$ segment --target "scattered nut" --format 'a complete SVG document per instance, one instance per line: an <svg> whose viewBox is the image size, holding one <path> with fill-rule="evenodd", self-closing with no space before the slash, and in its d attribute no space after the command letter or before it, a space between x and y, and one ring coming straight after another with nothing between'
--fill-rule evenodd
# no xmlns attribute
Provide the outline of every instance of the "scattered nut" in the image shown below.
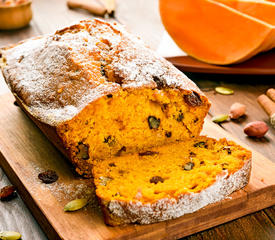
<svg viewBox="0 0 275 240"><path fill-rule="evenodd" d="M165 180L161 177L159 176L155 176L150 179L150 183L158 184L156 183L160 182L163 183L164 181Z"/></svg>
<svg viewBox="0 0 275 240"><path fill-rule="evenodd" d="M3 240L17 240L21 238L21 234L17 232L11 231L3 231L1 232L0 233L0 239Z"/></svg>
<svg viewBox="0 0 275 240"><path fill-rule="evenodd" d="M244 133L249 136L252 137L260 138L264 136L267 132L269 128L268 127L266 123L261 121L255 121L247 124L244 128Z"/></svg>
<svg viewBox="0 0 275 240"><path fill-rule="evenodd" d="M214 116L212 119L213 122L217 123L221 123L227 121L228 121L229 117L228 115L222 114L220 115Z"/></svg>
<svg viewBox="0 0 275 240"><path fill-rule="evenodd" d="M48 184L56 182L58 180L58 176L56 172L52 170L47 170L47 171L40 173L39 172L38 178L44 183Z"/></svg>
<svg viewBox="0 0 275 240"><path fill-rule="evenodd" d="M158 129L160 125L160 119L153 116L149 116L148 119L149 128L152 129Z"/></svg>
<svg viewBox="0 0 275 240"><path fill-rule="evenodd" d="M246 106L240 103L237 102L235 103L230 107L230 111L229 115L231 119L237 119L244 115L245 115L246 110Z"/></svg>
<svg viewBox="0 0 275 240"><path fill-rule="evenodd" d="M194 165L194 163L193 162L189 162L183 165L184 170L187 170L188 171L193 169Z"/></svg>
<svg viewBox="0 0 275 240"><path fill-rule="evenodd" d="M14 186L6 186L2 188L0 192L0 200L3 201L7 201L11 200L17 196L16 191L15 193L16 189Z"/></svg>
<svg viewBox="0 0 275 240"><path fill-rule="evenodd" d="M217 93L224 95L230 95L234 94L234 91L231 89L223 87L216 87L215 90Z"/></svg>
<svg viewBox="0 0 275 240"><path fill-rule="evenodd" d="M83 198L81 199L76 199L70 202L65 205L64 210L66 212L75 211L80 209L84 207L88 204L88 199Z"/></svg>

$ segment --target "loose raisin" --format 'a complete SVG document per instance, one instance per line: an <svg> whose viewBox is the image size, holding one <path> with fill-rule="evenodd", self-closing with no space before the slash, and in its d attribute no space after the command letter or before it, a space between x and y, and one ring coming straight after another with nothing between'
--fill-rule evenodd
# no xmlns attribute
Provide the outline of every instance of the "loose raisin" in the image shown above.
<svg viewBox="0 0 275 240"><path fill-rule="evenodd" d="M189 162L183 165L184 170L188 171L193 169L194 165L194 163L193 162Z"/></svg>
<svg viewBox="0 0 275 240"><path fill-rule="evenodd" d="M184 119L184 116L182 112L181 113L181 109L180 112L177 117L176 119L179 123L180 122Z"/></svg>
<svg viewBox="0 0 275 240"><path fill-rule="evenodd" d="M77 146L78 151L76 155L77 158L80 159L86 160L89 159L89 146L85 144L84 144L81 142L79 142Z"/></svg>
<svg viewBox="0 0 275 240"><path fill-rule="evenodd" d="M199 119L196 117L193 122L195 123L198 122Z"/></svg>
<svg viewBox="0 0 275 240"><path fill-rule="evenodd" d="M189 155L191 157L195 157L196 155L196 153L192 152L190 152Z"/></svg>
<svg viewBox="0 0 275 240"><path fill-rule="evenodd" d="M152 155L159 154L158 152L150 151L144 151L146 152L142 152L137 155L142 156L148 156Z"/></svg>
<svg viewBox="0 0 275 240"><path fill-rule="evenodd" d="M158 184L156 183L160 182L163 183L164 181L165 180L161 177L159 176L155 176L150 179L150 183Z"/></svg>
<svg viewBox="0 0 275 240"><path fill-rule="evenodd" d="M116 164L114 163L109 163L109 166L112 167L116 167Z"/></svg>
<svg viewBox="0 0 275 240"><path fill-rule="evenodd" d="M160 119L153 116L149 116L148 119L149 128L152 129L158 129L160 125Z"/></svg>
<svg viewBox="0 0 275 240"><path fill-rule="evenodd" d="M165 133L165 135L168 139L169 138L172 136L172 132L170 131L169 131Z"/></svg>
<svg viewBox="0 0 275 240"><path fill-rule="evenodd" d="M226 150L229 156L230 154L231 156L232 151L231 153L231 149L230 146L226 146L222 149L225 150Z"/></svg>
<svg viewBox="0 0 275 240"><path fill-rule="evenodd" d="M52 39L55 41L58 41L62 38L58 35L54 35Z"/></svg>
<svg viewBox="0 0 275 240"><path fill-rule="evenodd" d="M18 101L14 101L14 105L17 106L19 106L17 102Z"/></svg>
<svg viewBox="0 0 275 240"><path fill-rule="evenodd" d="M106 72L104 67L105 66L101 64L100 69L101 74L102 76L106 76Z"/></svg>
<svg viewBox="0 0 275 240"><path fill-rule="evenodd" d="M226 170L229 165L228 163L224 163L220 164L222 165L222 170Z"/></svg>
<svg viewBox="0 0 275 240"><path fill-rule="evenodd" d="M108 137L104 138L104 143L107 143L110 147L115 145L115 137L114 137L110 135Z"/></svg>
<svg viewBox="0 0 275 240"><path fill-rule="evenodd" d="M166 82L162 79L158 78L160 77L154 76L153 75L153 80L157 85L157 89L161 89L165 87L166 87Z"/></svg>
<svg viewBox="0 0 275 240"><path fill-rule="evenodd" d="M38 178L44 183L48 184L56 182L58 180L58 176L56 172L52 170L47 170L47 171L40 173L39 172Z"/></svg>
<svg viewBox="0 0 275 240"><path fill-rule="evenodd" d="M164 113L168 108L168 104L164 103L163 105L162 103L161 109Z"/></svg>
<svg viewBox="0 0 275 240"><path fill-rule="evenodd" d="M119 156L123 153L121 152L126 152L126 148L124 145L116 154L116 156Z"/></svg>
<svg viewBox="0 0 275 240"><path fill-rule="evenodd" d="M0 192L0 200L3 201L7 201L11 200L17 196L16 191L15 193L16 189L14 186L6 186L2 188Z"/></svg>
<svg viewBox="0 0 275 240"><path fill-rule="evenodd" d="M24 54L23 56L22 54L18 60L19 63L21 63L21 62L24 58Z"/></svg>
<svg viewBox="0 0 275 240"><path fill-rule="evenodd" d="M194 92L192 92L192 93L188 95L184 95L184 101L189 105L193 107L199 106L202 105L202 101L198 93Z"/></svg>
<svg viewBox="0 0 275 240"><path fill-rule="evenodd" d="M108 94L107 97L108 98L112 98L114 96L112 94Z"/></svg>

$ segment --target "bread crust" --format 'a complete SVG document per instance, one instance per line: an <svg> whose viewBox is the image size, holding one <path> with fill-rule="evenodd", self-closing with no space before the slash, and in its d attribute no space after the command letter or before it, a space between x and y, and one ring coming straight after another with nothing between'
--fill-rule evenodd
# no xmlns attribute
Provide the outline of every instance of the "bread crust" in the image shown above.
<svg viewBox="0 0 275 240"><path fill-rule="evenodd" d="M149 224L167 220L177 218L186 214L194 212L212 203L220 201L233 192L242 188L248 184L251 171L251 159L245 161L243 167L229 176L226 170L223 175L217 176L215 183L198 193L183 194L179 195L178 199L170 198L160 199L153 203L148 203L144 204L139 201L123 202L125 201L113 200L109 202L101 200L100 201L104 216L105 222L110 225L114 226L132 223L145 224Z"/></svg>
<svg viewBox="0 0 275 240"><path fill-rule="evenodd" d="M210 108L210 103L196 85L170 63L149 48L138 38L130 34L121 26L115 23L111 24L98 19L87 20L58 31L54 34L33 38L5 48L0 49L0 61L4 78L11 90L28 108L28 112L41 122L53 126L57 126L73 118L88 105L100 98L124 89L131 90L143 88L168 88L177 89L187 94L197 94ZM104 66L104 71L108 76L101 75L101 66Z"/></svg>
<svg viewBox="0 0 275 240"><path fill-rule="evenodd" d="M74 165L78 173L86 177L91 177L91 163L81 159L74 160L59 133L58 128L74 118L89 105L101 98L124 89L128 91L148 88L152 89L171 88L193 96L199 96L209 109L210 103L196 85L170 63L145 46L141 40L128 33L125 29L116 23L113 24L97 19L89 21L84 21L58 31L54 34L32 38L0 50L0 63L5 80L21 107L49 139ZM101 67L96 62L93 66L88 65L90 60L106 65L105 68L108 78L104 78L100 75Z"/></svg>
<svg viewBox="0 0 275 240"><path fill-rule="evenodd" d="M88 163L84 160L78 159L80 161L73 161L73 159L71 156L69 149L66 148L62 139L57 132L57 128L48 124L44 123L40 121L34 116L29 112L28 108L16 94L14 92L14 96L16 100L16 101L20 107L26 114L36 125L44 134L54 145L73 165L77 173L81 175L86 178L91 178L92 176L92 165Z"/></svg>

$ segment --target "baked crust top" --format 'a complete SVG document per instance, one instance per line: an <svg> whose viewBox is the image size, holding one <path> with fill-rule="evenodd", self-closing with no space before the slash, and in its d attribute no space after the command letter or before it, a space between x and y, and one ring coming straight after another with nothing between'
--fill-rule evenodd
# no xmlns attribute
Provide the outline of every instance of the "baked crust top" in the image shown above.
<svg viewBox="0 0 275 240"><path fill-rule="evenodd" d="M5 79L12 92L19 98L30 113L44 123L55 126L74 117L88 104L104 96L124 89L151 88L173 88L191 93L194 91L200 95L204 96L196 85L170 63L146 46L141 39L132 35L122 26L117 23L108 23L98 19L86 20L58 31L54 34L38 37L21 42L16 45L2 49L0 55L2 63L2 71Z"/></svg>

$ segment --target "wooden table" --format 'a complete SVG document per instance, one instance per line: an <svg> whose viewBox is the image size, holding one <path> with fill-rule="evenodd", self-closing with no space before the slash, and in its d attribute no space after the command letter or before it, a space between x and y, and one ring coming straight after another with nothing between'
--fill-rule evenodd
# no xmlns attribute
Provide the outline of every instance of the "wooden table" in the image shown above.
<svg viewBox="0 0 275 240"><path fill-rule="evenodd" d="M243 133L243 127L247 122L255 120L260 120L268 122L268 118L264 112L259 106L256 101L256 97L264 92L271 87L275 87L275 76L266 77L256 76L222 76L186 74L199 85L212 102L212 106L208 117L222 113L227 113L231 104L237 101L247 105L247 117L239 122L228 122L220 126L239 138L244 142L271 160L275 162L275 129L270 128L267 137L257 140L246 137ZM66 7L65 0L53 1L55 0L35 0L33 4L34 17L29 27L18 31L4 32L0 32L0 47L32 36L54 32L56 29L81 19L93 17L84 11L76 11L70 10ZM275 239L275 206L269 208L217 227L185 238L186 239L254 239ZM161 24L158 12L157 0L118 0L116 15L117 19L127 25L131 31L141 35L146 42L154 48L156 48L160 40L164 30ZM17 198L10 202L4 203L0 202L0 230L13 230L18 231L23 235L25 240L40 240L47 239L35 220L20 198ZM233 88L236 94L229 96L225 96L217 94L213 91L214 87L220 85ZM7 185L9 182L3 171L0 168L0 187ZM1 75L0 78L0 94L4 94L8 90Z"/></svg>

